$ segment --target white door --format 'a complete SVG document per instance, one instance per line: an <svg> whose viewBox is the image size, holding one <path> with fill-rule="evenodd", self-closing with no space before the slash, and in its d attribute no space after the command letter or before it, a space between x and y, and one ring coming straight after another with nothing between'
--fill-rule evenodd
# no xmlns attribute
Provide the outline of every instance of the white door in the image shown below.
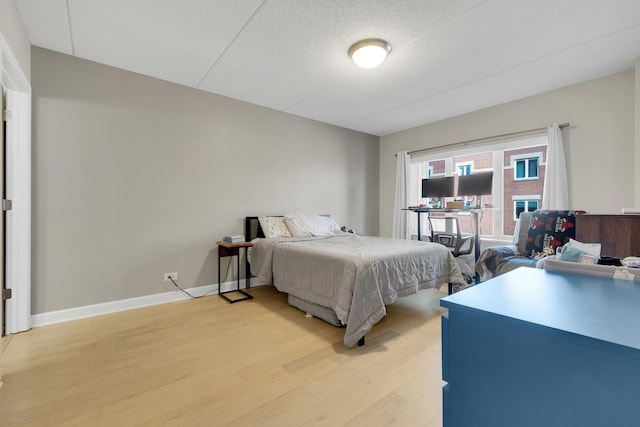
<svg viewBox="0 0 640 427"><path fill-rule="evenodd" d="M4 101L5 95L4 88L0 85L0 118L0 140L1 144L0 153L0 188L4 188L4 157L5 139L4 137L5 133L4 108ZM0 388L2 384L2 350L4 347L5 324L4 305L4 300L0 305L0 317L2 324L2 331L0 341ZM3 225L0 229L0 260L4 260L4 227ZM4 272L4 261L0 262L0 280L2 284L3 291L5 287ZM4 224L4 216L2 213L2 224Z"/></svg>
<svg viewBox="0 0 640 427"><path fill-rule="evenodd" d="M0 120L3 128L2 160L2 170L0 174L1 188L5 197L14 197L12 210L2 214L5 226L1 231L0 239L2 255L1 259L5 259L0 276L4 278L5 286L12 289L12 298L4 303L1 311L6 323L5 335L26 330L30 328L31 278L31 89L30 83L4 37L0 33L0 83L3 87L2 92L5 96L2 110L9 110L8 121ZM11 170L14 176L7 176Z"/></svg>
<svg viewBox="0 0 640 427"><path fill-rule="evenodd" d="M5 302L6 334L10 334L25 331L30 329L31 247L31 161L30 124L30 94L7 89L5 103L7 118L5 125L4 180L4 198L11 201L12 209L4 211L4 278L6 287L11 289L13 297Z"/></svg>

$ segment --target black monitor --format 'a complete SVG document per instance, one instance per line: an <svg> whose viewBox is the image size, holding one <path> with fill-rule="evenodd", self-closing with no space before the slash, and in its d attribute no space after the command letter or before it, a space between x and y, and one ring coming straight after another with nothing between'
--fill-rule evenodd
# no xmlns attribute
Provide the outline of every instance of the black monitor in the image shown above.
<svg viewBox="0 0 640 427"><path fill-rule="evenodd" d="M431 198L435 197L439 198L446 197L453 197L455 192L454 189L454 177L438 177L440 178L422 179L422 198Z"/></svg>
<svg viewBox="0 0 640 427"><path fill-rule="evenodd" d="M457 196L475 196L490 195L492 192L492 184L493 172L485 172L468 175L463 175L458 177L458 187Z"/></svg>

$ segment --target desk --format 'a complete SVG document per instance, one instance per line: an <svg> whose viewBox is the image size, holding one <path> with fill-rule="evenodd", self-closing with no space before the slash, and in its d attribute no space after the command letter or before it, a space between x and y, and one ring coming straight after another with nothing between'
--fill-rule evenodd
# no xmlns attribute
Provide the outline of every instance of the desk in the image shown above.
<svg viewBox="0 0 640 427"><path fill-rule="evenodd" d="M497 427L582 426L637 426L640 419L638 392L640 388L640 335L637 330L640 319L640 283L609 278L568 273L556 273L534 268L522 267L441 299L441 305L449 310L442 318L442 377L447 383L443 389L443 427L493 426Z"/></svg>
<svg viewBox="0 0 640 427"><path fill-rule="evenodd" d="M233 303L249 299L253 299L253 296L240 289L240 249L244 248L245 252L245 258L247 255L247 249L254 244L251 242L242 242L232 243L221 241L215 242L218 246L218 295L221 296L229 302ZM237 256L237 286L235 290L221 292L221 257ZM245 263L246 288L249 288L249 279L250 281L248 263ZM238 292L244 296L236 299L229 298L226 294L231 293L232 292Z"/></svg>
<svg viewBox="0 0 640 427"><path fill-rule="evenodd" d="M475 240L474 245L475 262L479 259L480 253L480 234L479 232L480 216L484 209L480 208L431 208L423 207L415 208L411 207L403 210L408 210L417 213L418 235L418 240L422 240L421 220L420 215L424 213L428 215L431 213L455 213L466 212L471 213L472 226L474 233Z"/></svg>

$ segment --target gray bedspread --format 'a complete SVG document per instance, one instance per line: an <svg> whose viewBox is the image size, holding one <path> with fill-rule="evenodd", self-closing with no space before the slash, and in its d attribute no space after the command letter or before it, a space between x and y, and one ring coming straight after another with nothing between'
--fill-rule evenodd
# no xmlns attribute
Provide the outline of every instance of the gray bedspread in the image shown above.
<svg viewBox="0 0 640 427"><path fill-rule="evenodd" d="M278 290L333 309L340 320L347 325L344 340L346 346L351 347L387 314L385 305L392 304L400 297L416 293L420 289L437 288L446 283L465 283L457 264L448 249L440 244L348 234L326 237L258 239L252 249L251 271L263 284L273 284Z"/></svg>

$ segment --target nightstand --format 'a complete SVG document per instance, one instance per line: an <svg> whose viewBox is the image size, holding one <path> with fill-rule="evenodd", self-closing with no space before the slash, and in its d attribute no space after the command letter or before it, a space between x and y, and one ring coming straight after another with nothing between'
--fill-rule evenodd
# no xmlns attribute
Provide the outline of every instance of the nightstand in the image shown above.
<svg viewBox="0 0 640 427"><path fill-rule="evenodd" d="M227 300L229 303L233 303L249 299L253 299L253 296L240 289L240 250L244 248L245 252L245 257L247 257L247 250L254 244L250 242L243 242L231 243L223 241L216 242L218 249L218 294ZM237 256L237 288L234 290L221 292L221 257ZM245 263L246 288L248 289L250 277L249 272L248 263ZM239 298L231 298L226 295L231 293L239 293L243 296Z"/></svg>

